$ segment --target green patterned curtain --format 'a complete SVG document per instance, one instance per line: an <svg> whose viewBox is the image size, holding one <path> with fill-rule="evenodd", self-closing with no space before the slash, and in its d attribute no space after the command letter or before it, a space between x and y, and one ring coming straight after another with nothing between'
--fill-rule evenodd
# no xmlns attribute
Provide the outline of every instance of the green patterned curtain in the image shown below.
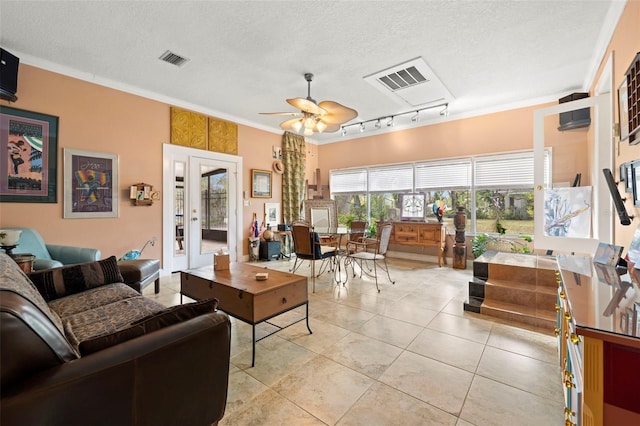
<svg viewBox="0 0 640 426"><path fill-rule="evenodd" d="M284 132L282 140L282 148L284 171L282 181L282 195L283 215L284 223L288 224L299 219L301 215L302 204L304 199L305 189L306 153L306 147L304 137L290 132Z"/></svg>

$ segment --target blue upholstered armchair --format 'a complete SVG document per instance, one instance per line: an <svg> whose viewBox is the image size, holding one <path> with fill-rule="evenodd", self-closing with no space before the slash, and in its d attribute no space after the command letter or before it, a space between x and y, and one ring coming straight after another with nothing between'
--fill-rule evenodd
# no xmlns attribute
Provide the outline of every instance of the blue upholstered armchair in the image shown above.
<svg viewBox="0 0 640 426"><path fill-rule="evenodd" d="M95 261L100 259L102 253L98 249L69 246L46 244L41 236L35 229L14 227L15 228L3 228L6 229L14 229L22 231L18 242L18 246L13 250L13 254L33 254L36 258L33 265L33 269L36 270L58 267L65 265Z"/></svg>

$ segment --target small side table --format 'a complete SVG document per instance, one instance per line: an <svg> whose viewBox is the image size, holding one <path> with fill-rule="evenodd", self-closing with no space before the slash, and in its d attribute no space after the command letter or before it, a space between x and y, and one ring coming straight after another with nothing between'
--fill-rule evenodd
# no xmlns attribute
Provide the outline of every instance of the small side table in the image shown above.
<svg viewBox="0 0 640 426"><path fill-rule="evenodd" d="M25 274L31 273L33 269L33 265L35 258L35 256L31 254L15 254L11 256Z"/></svg>

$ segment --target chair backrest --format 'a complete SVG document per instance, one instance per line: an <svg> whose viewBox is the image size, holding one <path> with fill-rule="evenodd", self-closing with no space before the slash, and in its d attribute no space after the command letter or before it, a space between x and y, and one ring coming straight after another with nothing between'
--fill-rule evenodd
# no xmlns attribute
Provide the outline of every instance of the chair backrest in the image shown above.
<svg viewBox="0 0 640 426"><path fill-rule="evenodd" d="M364 237L367 226L367 221L352 221L350 224L349 241L359 241L363 237Z"/></svg>
<svg viewBox="0 0 640 426"><path fill-rule="evenodd" d="M386 255L389 243L391 233L392 229L392 224L387 222L385 223L379 223L378 226L379 241L378 246L378 254Z"/></svg>
<svg viewBox="0 0 640 426"><path fill-rule="evenodd" d="M313 250L312 241L310 237L311 232L311 228L309 223L300 221L298 222L294 222L291 226L291 231L294 244L294 248L296 255L300 255L313 256Z"/></svg>
<svg viewBox="0 0 640 426"><path fill-rule="evenodd" d="M30 228L15 227L13 228L5 228L8 229L22 230L19 238L18 245L14 251L16 253L29 253L40 259L52 260L51 254L50 254L42 237L37 230Z"/></svg>

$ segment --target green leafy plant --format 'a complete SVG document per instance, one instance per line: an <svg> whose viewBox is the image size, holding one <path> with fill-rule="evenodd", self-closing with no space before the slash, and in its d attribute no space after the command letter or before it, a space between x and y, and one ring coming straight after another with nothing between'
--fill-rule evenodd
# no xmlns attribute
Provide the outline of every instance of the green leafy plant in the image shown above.
<svg viewBox="0 0 640 426"><path fill-rule="evenodd" d="M472 251L474 258L478 258L480 256L487 250L487 246L492 242L508 244L511 252L516 253L530 254L532 251L528 243L532 242L531 236L525 235L519 235L518 238L523 240L526 242L522 242L517 240L505 238L501 235L497 237L496 236L492 236L486 233L475 235L472 241Z"/></svg>

